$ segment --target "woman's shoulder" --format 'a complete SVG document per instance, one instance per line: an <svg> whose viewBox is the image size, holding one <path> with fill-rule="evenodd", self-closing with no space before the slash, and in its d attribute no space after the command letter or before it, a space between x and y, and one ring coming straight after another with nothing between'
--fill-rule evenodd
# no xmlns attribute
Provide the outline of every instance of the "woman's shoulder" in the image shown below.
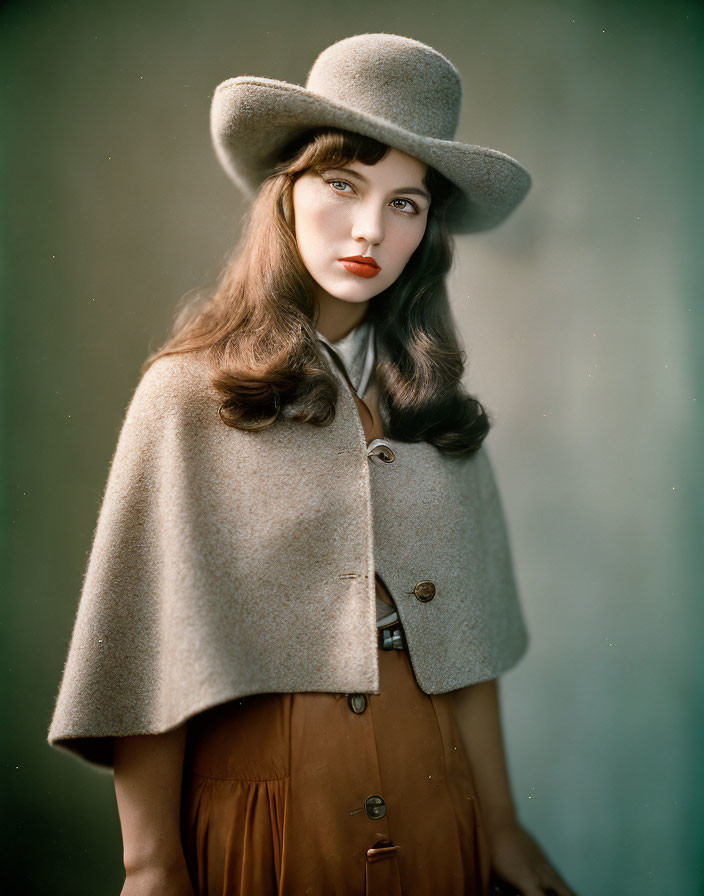
<svg viewBox="0 0 704 896"><path fill-rule="evenodd" d="M202 352L178 353L159 356L142 372L129 405L128 413L139 415L143 412L158 416L196 412L219 405L221 397L211 383L208 366Z"/></svg>

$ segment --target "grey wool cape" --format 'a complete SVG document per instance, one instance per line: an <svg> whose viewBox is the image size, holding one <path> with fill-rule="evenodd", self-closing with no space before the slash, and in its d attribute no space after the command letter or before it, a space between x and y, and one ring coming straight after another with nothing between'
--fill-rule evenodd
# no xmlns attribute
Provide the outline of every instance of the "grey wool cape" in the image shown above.
<svg viewBox="0 0 704 896"><path fill-rule="evenodd" d="M528 637L519 601L501 501L485 445L469 458L449 457L428 443L384 439L396 455L393 463L372 463L352 393L334 363L326 362L341 382L335 420L324 428L289 420L287 413L270 428L249 433L226 426L217 414L221 399L197 354L161 357L143 374L129 402L108 474L48 740L102 770L112 768L114 737L167 731L209 707L256 693L303 692L379 693L374 573L379 574L396 604L417 683L426 694L442 693L495 677L519 661L527 648ZM415 586L424 581L435 584L433 599Z"/></svg>

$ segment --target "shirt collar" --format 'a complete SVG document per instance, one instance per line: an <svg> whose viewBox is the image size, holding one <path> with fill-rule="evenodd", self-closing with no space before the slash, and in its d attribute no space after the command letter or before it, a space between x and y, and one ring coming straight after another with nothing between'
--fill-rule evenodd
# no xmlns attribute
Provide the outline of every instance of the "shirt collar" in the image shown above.
<svg viewBox="0 0 704 896"><path fill-rule="evenodd" d="M316 329L319 340L331 347L339 356L351 381L360 397L367 391L367 387L373 371L374 361L374 327L373 322L369 317L365 317L362 321L343 337L335 342L331 342Z"/></svg>

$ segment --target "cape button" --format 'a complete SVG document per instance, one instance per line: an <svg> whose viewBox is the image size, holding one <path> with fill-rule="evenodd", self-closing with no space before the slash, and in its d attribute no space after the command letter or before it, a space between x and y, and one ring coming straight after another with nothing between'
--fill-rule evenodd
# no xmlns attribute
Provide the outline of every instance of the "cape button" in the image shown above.
<svg viewBox="0 0 704 896"><path fill-rule="evenodd" d="M434 583L430 581L424 581L417 584L414 589L414 594L417 599L422 602L429 602L434 598L436 591Z"/></svg>
<svg viewBox="0 0 704 896"><path fill-rule="evenodd" d="M365 811L369 818L377 819L385 816L386 812L386 806L384 800L379 795L373 795L368 797L365 803Z"/></svg>
<svg viewBox="0 0 704 896"><path fill-rule="evenodd" d="M350 694L348 697L348 703L352 711L357 714L361 714L365 711L367 704L367 700L365 694Z"/></svg>
<svg viewBox="0 0 704 896"><path fill-rule="evenodd" d="M367 450L368 456L371 460L377 463L382 463L386 464L393 463L395 459L395 454L391 447L381 439L374 439L369 445Z"/></svg>

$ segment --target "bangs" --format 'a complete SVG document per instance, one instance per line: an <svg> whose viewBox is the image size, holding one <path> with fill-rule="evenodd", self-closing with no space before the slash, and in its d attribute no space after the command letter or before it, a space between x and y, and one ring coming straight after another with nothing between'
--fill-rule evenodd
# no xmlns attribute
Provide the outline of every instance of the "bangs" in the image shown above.
<svg viewBox="0 0 704 896"><path fill-rule="evenodd" d="M319 170L326 167L339 167L355 161L370 165L377 164L389 151L389 146L373 138L349 131L335 128L321 127L307 130L298 135L283 148L279 155L279 165L274 173L299 173L308 169Z"/></svg>

